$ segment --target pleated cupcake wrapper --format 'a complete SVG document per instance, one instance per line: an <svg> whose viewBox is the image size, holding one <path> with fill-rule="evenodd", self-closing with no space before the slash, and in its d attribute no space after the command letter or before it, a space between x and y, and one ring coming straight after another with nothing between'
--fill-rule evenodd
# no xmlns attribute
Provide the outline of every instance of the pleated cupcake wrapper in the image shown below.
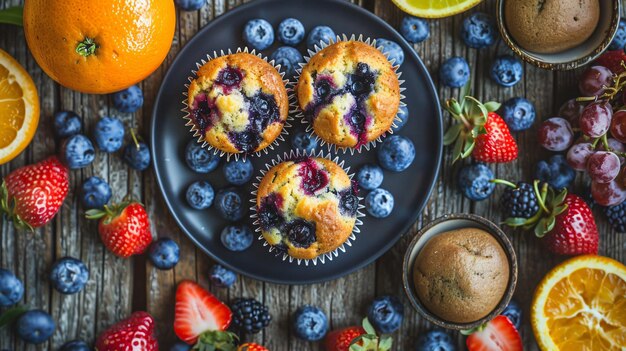
<svg viewBox="0 0 626 351"><path fill-rule="evenodd" d="M337 35L335 40L328 43L322 41L314 46L314 50L308 49L308 55L303 58L305 62L299 64L300 68L296 70L296 74L292 83L292 87L288 91L295 96L289 100L294 102L295 109L293 112L296 117L300 119L301 123L306 124L306 130L322 147L326 144L329 151L335 150L336 152L341 151L345 154L348 150L352 155L356 152L360 153L363 147L368 151L373 148L388 134L393 134L393 128L397 128L396 121L401 121L400 110L396 116L391 128L376 139L356 148L348 147L343 147L327 142L315 134L312 124L305 118L304 112L299 106L297 99L297 94L296 87L302 72L303 67L310 61L312 57L323 49L338 42L347 41L358 41L364 43L373 47L380 51L390 62L397 75L400 87L400 106L407 105L402 101L406 98L402 93L407 89L401 86L406 82L400 78L402 74L399 70L400 66L395 64L395 60L389 59L389 55L384 53L381 46L377 46L376 39L366 38L364 39L362 34L357 36L353 34L349 37L345 34Z"/></svg>
<svg viewBox="0 0 626 351"><path fill-rule="evenodd" d="M212 150L214 154L218 154L222 156L226 155L227 161L233 156L237 161L241 157L244 159L249 156L255 156L259 157L263 153L267 154L277 146L280 142L285 141L285 137L289 134L288 128L292 127L291 121L293 121L292 112L296 107L295 95L291 93L291 86L288 79L285 79L285 72L281 71L281 65L272 60L271 61L260 53L256 54L255 50L250 51L247 47L241 48L240 46L234 53L248 53L256 56L271 64L279 73L287 90L289 102L289 112L286 120L283 126L281 133L275 140L262 150L251 153L229 153L216 148L206 142L204 133L197 128L193 120L190 116L191 112L187 102L189 85L197 76L197 71L201 66L214 59L224 56L233 54L231 48L226 53L223 49L220 52L214 51L212 56L210 53L206 55L206 59L202 59L196 63L196 70L191 71L192 75L188 76L189 83L184 85L185 89L183 93L184 98L182 102L184 106L181 110L184 114L183 118L188 122L184 125L190 127L190 131L197 140L198 143L202 143L202 147Z"/></svg>
<svg viewBox="0 0 626 351"><path fill-rule="evenodd" d="M270 162L265 164L265 168L260 171L261 175L256 177L256 181L253 185L255 190L251 193L253 197L249 200L254 204L250 209L253 213L250 217L254 219L255 232L259 233L258 240L263 241L263 246L268 247L269 252L285 261L307 266L321 264L331 261L341 253L346 252L347 248L352 246L352 242L357 238L356 234L360 233L359 226L364 223L358 218L366 216L360 211L366 207L362 204L363 198L358 196L359 204L357 210L356 221L351 234L346 241L334 250L312 259L300 259L289 256L286 252L282 252L267 242L262 234L256 203L256 199L261 181L269 170L280 163L304 156L325 158L338 164L346 173L351 180L354 176L354 174L349 173L350 167L344 167L344 161L339 161L339 157L331 158L330 154L325 153L321 150L316 153L314 149L308 152L298 149L285 152L282 157L279 155Z"/></svg>

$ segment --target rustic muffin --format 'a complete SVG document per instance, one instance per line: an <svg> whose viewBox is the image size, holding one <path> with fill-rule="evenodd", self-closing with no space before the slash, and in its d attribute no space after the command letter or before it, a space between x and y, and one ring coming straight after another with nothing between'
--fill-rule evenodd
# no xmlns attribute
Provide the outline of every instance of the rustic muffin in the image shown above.
<svg viewBox="0 0 626 351"><path fill-rule="evenodd" d="M296 89L299 106L308 122L312 124L315 134L328 143L343 148L358 148L378 138L390 129L397 114L400 102L400 89L397 74L388 59L377 49L361 41L340 41L325 48L315 54L303 68Z"/></svg>
<svg viewBox="0 0 626 351"><path fill-rule="evenodd" d="M332 161L324 158L304 156L277 164L266 173L259 185L256 201L259 223L263 237L270 245L296 259L312 259L335 250L349 238L355 225L359 200L356 193L356 187L342 168Z"/></svg>
<svg viewBox="0 0 626 351"><path fill-rule="evenodd" d="M469 323L474 322L484 317L494 310L506 292L510 271L507 255L498 241L490 234L481 229L473 228L464 228L436 235L428 241L420 251L415 261L413 275L415 288L420 301L430 312L447 321L457 323Z"/></svg>
<svg viewBox="0 0 626 351"><path fill-rule="evenodd" d="M260 151L270 145L281 133L288 115L289 105L287 93L280 74L274 67L264 60L252 54L241 52L212 59L199 68L196 78L189 84L187 101L189 116L189 123L194 131L200 134L202 141L206 141L212 147L227 153L238 154L248 154Z"/></svg>

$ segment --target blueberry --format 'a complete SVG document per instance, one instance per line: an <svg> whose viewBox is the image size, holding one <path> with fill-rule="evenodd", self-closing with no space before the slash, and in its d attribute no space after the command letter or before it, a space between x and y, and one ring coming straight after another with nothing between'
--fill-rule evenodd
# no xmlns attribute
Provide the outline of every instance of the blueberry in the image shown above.
<svg viewBox="0 0 626 351"><path fill-rule="evenodd" d="M379 48L388 58L391 63L395 66L400 66L404 61L404 52L400 46L400 45L393 41L385 39L380 38L376 40L376 44Z"/></svg>
<svg viewBox="0 0 626 351"><path fill-rule="evenodd" d="M244 28L244 40L255 49L260 50L264 50L268 48L273 44L274 40L274 31L272 25L267 21L263 19L255 19L248 21Z"/></svg>
<svg viewBox="0 0 626 351"><path fill-rule="evenodd" d="M358 171L356 175L356 179L358 184L362 189L369 190L373 190L379 187L382 183L384 178L383 171L378 165L372 164L364 164Z"/></svg>
<svg viewBox="0 0 626 351"><path fill-rule="evenodd" d="M523 66L519 59L509 55L503 55L496 58L493 63L491 69L491 78L498 84L505 87L510 87L518 83L522 79L523 73Z"/></svg>
<svg viewBox="0 0 626 351"><path fill-rule="evenodd" d="M44 342L52 336L56 327L55 323L51 316L46 312L42 310L32 310L26 312L19 317L16 323L16 330L17 334L24 342L34 344L39 344Z"/></svg>
<svg viewBox="0 0 626 351"><path fill-rule="evenodd" d="M519 330L521 326L522 313L521 308L517 302L513 300L512 299L501 314L507 317L513 323L515 327Z"/></svg>
<svg viewBox="0 0 626 351"><path fill-rule="evenodd" d="M305 132L299 132L294 135L291 141L293 148L303 150L308 154L316 148L318 144L317 139L309 133Z"/></svg>
<svg viewBox="0 0 626 351"><path fill-rule="evenodd" d="M219 214L225 219L231 221L236 221L240 220L243 216L244 212L244 200L240 192L234 188L221 189L216 195L215 198L216 207Z"/></svg>
<svg viewBox="0 0 626 351"><path fill-rule="evenodd" d="M452 339L448 334L441 330L432 330L425 334L420 337L417 342L416 351L456 351L456 348Z"/></svg>
<svg viewBox="0 0 626 351"><path fill-rule="evenodd" d="M322 310L317 307L308 305L305 305L298 308L293 315L293 330L296 337L306 341L320 341L327 333L329 328L327 315Z"/></svg>
<svg viewBox="0 0 626 351"><path fill-rule="evenodd" d="M401 105L403 106L400 106L398 111L397 116L398 117L394 122L396 126L391 128L394 132L394 133L399 131L400 130L405 126L409 119L409 114L408 107L405 105Z"/></svg>
<svg viewBox="0 0 626 351"><path fill-rule="evenodd" d="M120 149L123 143L124 135L124 125L119 119L110 117L104 117L97 122L94 131L94 137L96 144L100 150L110 153L115 152Z"/></svg>
<svg viewBox="0 0 626 351"><path fill-rule="evenodd" d="M489 47L495 43L496 30L492 18L486 14L481 12L477 12L464 19L461 29L461 37L468 47L479 49Z"/></svg>
<svg viewBox="0 0 626 351"><path fill-rule="evenodd" d="M142 91L140 87L136 85L134 85L126 89L113 94L113 99L114 105L117 110L121 112L128 113L133 113L137 111L143 104L144 99Z"/></svg>
<svg viewBox="0 0 626 351"><path fill-rule="evenodd" d="M303 56L298 49L288 46L283 46L274 51L270 57L270 59L275 61L275 64L280 65L282 70L285 72L286 76L291 77L295 75L298 68L299 68L298 63L304 62Z"/></svg>
<svg viewBox="0 0 626 351"><path fill-rule="evenodd" d="M149 148L146 144L142 142L138 142L137 144L131 143L126 146L124 150L124 161L132 168L136 170L142 171L148 168L150 164L151 157Z"/></svg>
<svg viewBox="0 0 626 351"><path fill-rule="evenodd" d="M624 50L626 45L626 20L622 19L620 19L617 31L608 49L611 50Z"/></svg>
<svg viewBox="0 0 626 351"><path fill-rule="evenodd" d="M395 172L400 172L405 170L413 163L415 156L415 148L412 141L405 137L397 135L394 135L387 137L379 148L378 153L378 159L380 164L384 169Z"/></svg>
<svg viewBox="0 0 626 351"><path fill-rule="evenodd" d="M292 245L298 248L307 248L311 246L316 239L316 234L315 229L312 224L306 221L301 219L297 219L292 222L288 225L287 234L288 238Z"/></svg>
<svg viewBox="0 0 626 351"><path fill-rule="evenodd" d="M22 282L11 272L4 269L0 269L0 307L6 307L14 305L18 303L23 297L24 289Z"/></svg>
<svg viewBox="0 0 626 351"><path fill-rule="evenodd" d="M278 40L284 44L294 46L299 44L303 39L305 34L305 30L303 24L299 20L292 18L287 18L280 23L278 27Z"/></svg>
<svg viewBox="0 0 626 351"><path fill-rule="evenodd" d="M411 43L419 43L429 38L430 34L430 30L428 22L425 20L420 18L409 16L407 16L402 19L400 26L400 32L407 41Z"/></svg>
<svg viewBox="0 0 626 351"><path fill-rule="evenodd" d="M452 57L446 60L442 65L439 72L442 83L447 86L453 88L458 88L462 87L468 83L470 76L470 69L468 64L466 60L462 57L456 57Z"/></svg>
<svg viewBox="0 0 626 351"><path fill-rule="evenodd" d="M536 113L533 103L526 99L521 97L513 97L515 98L508 99L501 107L500 113L502 117L507 124L510 130L515 132L529 129L535 121Z"/></svg>
<svg viewBox="0 0 626 351"><path fill-rule="evenodd" d="M64 257L53 264L50 276L50 280L54 288L62 294L74 294L80 292L85 286L89 279L89 271L85 264L81 260L70 257Z"/></svg>
<svg viewBox="0 0 626 351"><path fill-rule="evenodd" d="M563 155L558 154L553 156L547 161L541 161L537 163L535 174L536 179L549 184L553 189L558 190L569 187L576 177L576 173L574 169L570 167Z"/></svg>
<svg viewBox="0 0 626 351"><path fill-rule="evenodd" d="M209 173L216 169L220 162L220 156L207 149L202 147L201 144L194 140L191 140L187 145L185 151L185 160L189 168L198 173Z"/></svg>
<svg viewBox="0 0 626 351"><path fill-rule="evenodd" d="M237 277L236 273L231 270L224 267L216 263L209 272L209 278L212 284L217 287L224 288L228 288L232 286L236 281Z"/></svg>
<svg viewBox="0 0 626 351"><path fill-rule="evenodd" d="M83 182L81 190L81 198L84 209L98 209L103 208L103 206L107 204L112 196L112 192L111 188L107 182L101 178L96 176L93 176L88 178Z"/></svg>
<svg viewBox="0 0 626 351"><path fill-rule="evenodd" d="M76 134L65 140L61 148L61 156L62 158L70 169L78 169L86 167L94 161L95 157L95 150L93 145L89 138L81 134Z"/></svg>
<svg viewBox="0 0 626 351"><path fill-rule="evenodd" d="M312 50L316 45L321 47L321 43L328 44L336 40L336 35L334 31L330 27L326 26L315 26L310 32L307 38L307 47Z"/></svg>
<svg viewBox="0 0 626 351"><path fill-rule="evenodd" d="M205 181L197 181L189 185L186 192L186 199L188 204L193 208L199 210L207 209L212 205L215 195L213 188L209 182Z"/></svg>
<svg viewBox="0 0 626 351"><path fill-rule="evenodd" d="M365 200L366 207L369 214L376 218L383 218L388 217L391 213L393 209L394 205L394 198L392 194L388 191L384 189L379 188L374 190L368 194Z"/></svg>
<svg viewBox="0 0 626 351"><path fill-rule="evenodd" d="M148 254L152 263L157 269L164 270L169 270L176 266L179 261L180 255L180 249L178 244L172 239L164 237L165 238L160 238L152 243L149 248Z"/></svg>
<svg viewBox="0 0 626 351"><path fill-rule="evenodd" d="M253 239L253 232L248 226L244 225L229 225L224 228L221 233L221 241L226 248L231 251L243 251L250 247L252 243Z"/></svg>
<svg viewBox="0 0 626 351"><path fill-rule="evenodd" d="M170 349L170 351L187 351L191 350L191 345L188 344L180 341L177 341Z"/></svg>
<svg viewBox="0 0 626 351"><path fill-rule="evenodd" d="M495 177L491 169L483 163L476 163L462 167L458 175L458 182L459 188L464 196L469 199L475 201L480 201L489 197L495 189L495 183L491 182Z"/></svg>
<svg viewBox="0 0 626 351"><path fill-rule="evenodd" d="M56 136L60 138L64 138L80 133L82 126L82 122L79 115L72 111L61 111L54 114L54 129Z"/></svg>
<svg viewBox="0 0 626 351"><path fill-rule="evenodd" d="M180 8L185 11L194 11L198 10L204 6L207 2L207 0L175 0L176 5Z"/></svg>
<svg viewBox="0 0 626 351"><path fill-rule="evenodd" d="M399 329L403 320L404 307L397 297L387 295L376 298L371 304L368 309L368 319L379 332L387 334L395 331Z"/></svg>
<svg viewBox="0 0 626 351"><path fill-rule="evenodd" d="M237 185L242 185L248 182L253 176L254 168L250 160L238 159L240 160L231 161L225 164L223 168L223 172L226 179L230 184Z"/></svg>
<svg viewBox="0 0 626 351"><path fill-rule="evenodd" d="M74 340L66 343L62 345L59 351L91 351L91 349L86 342L85 342L81 340Z"/></svg>

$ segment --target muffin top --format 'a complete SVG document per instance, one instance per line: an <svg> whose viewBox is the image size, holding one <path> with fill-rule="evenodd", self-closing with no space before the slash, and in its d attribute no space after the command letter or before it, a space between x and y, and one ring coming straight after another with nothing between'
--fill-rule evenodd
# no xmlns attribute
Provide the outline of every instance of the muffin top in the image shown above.
<svg viewBox="0 0 626 351"><path fill-rule="evenodd" d="M357 41L337 42L323 49L313 56L303 68L297 87L297 96L299 105L308 121L312 123L315 133L326 142L342 147L357 148L376 139L389 130L398 112L400 101L400 91L399 82L395 71L388 59L377 49L367 44Z"/></svg>
<svg viewBox="0 0 626 351"><path fill-rule="evenodd" d="M280 74L273 66L257 56L243 52L219 57L209 61L199 68L197 76L189 85L187 102L188 106L190 123L202 139L215 148L228 153L252 153L260 151L272 143L280 134L288 115L289 105L287 93Z"/></svg>
<svg viewBox="0 0 626 351"><path fill-rule="evenodd" d="M344 170L334 162L324 158L306 156L280 163L269 170L261 181L256 199L258 216L262 233L267 242L280 250L286 251L288 255L300 259L311 259L334 250L344 243L350 236L356 221L357 210L359 201L356 192L356 188Z"/></svg>
<svg viewBox="0 0 626 351"><path fill-rule="evenodd" d="M458 323L471 323L483 318L496 308L506 291L509 279L510 269L507 256L499 242L489 233L477 228L464 228L436 235L428 241L420 251L415 261L413 275L416 292L421 302L428 310L446 321Z"/></svg>

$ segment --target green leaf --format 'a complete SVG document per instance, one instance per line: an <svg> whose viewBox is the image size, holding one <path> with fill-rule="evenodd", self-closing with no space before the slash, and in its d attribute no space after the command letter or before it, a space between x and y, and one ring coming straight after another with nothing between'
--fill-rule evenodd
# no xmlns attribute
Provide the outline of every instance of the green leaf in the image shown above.
<svg viewBox="0 0 626 351"><path fill-rule="evenodd" d="M236 334L230 332L220 331L208 331L201 334L196 344L194 345L193 350L202 351L236 351L237 347L236 344L239 338Z"/></svg>
<svg viewBox="0 0 626 351"><path fill-rule="evenodd" d="M12 25L23 26L23 7L19 6L11 7L0 11L0 23L10 24Z"/></svg>
<svg viewBox="0 0 626 351"><path fill-rule="evenodd" d="M547 228L551 217L545 217L540 219L535 227L535 235L540 238L544 237L549 231Z"/></svg>
<svg viewBox="0 0 626 351"><path fill-rule="evenodd" d="M553 216L557 216L561 214L567 210L568 209L568 205L566 204L561 204L561 205L554 208L552 214Z"/></svg>
<svg viewBox="0 0 626 351"><path fill-rule="evenodd" d="M457 123L450 127L447 131L444 136L443 141L446 146L450 145L457 139L463 128L464 127L462 123Z"/></svg>
<svg viewBox="0 0 626 351"><path fill-rule="evenodd" d="M463 97L470 95L471 89L471 79L468 79L467 83L462 87L459 93L460 93L460 98L463 99L465 98Z"/></svg>
<svg viewBox="0 0 626 351"><path fill-rule="evenodd" d="M475 139L471 138L467 138L463 148L463 151L461 155L461 158L466 158L470 156L475 146Z"/></svg>
<svg viewBox="0 0 626 351"><path fill-rule="evenodd" d="M551 202L553 207L556 207L563 204L568 193L566 188L565 188L556 196L552 202Z"/></svg>
<svg viewBox="0 0 626 351"><path fill-rule="evenodd" d="M490 112L494 112L498 110L500 108L501 104L497 102L493 101L490 101L484 104L484 105L487 111Z"/></svg>
<svg viewBox="0 0 626 351"><path fill-rule="evenodd" d="M0 329L2 329L9 326L20 316L27 311L27 309L21 306L15 306L3 312L0 316Z"/></svg>
<svg viewBox="0 0 626 351"><path fill-rule="evenodd" d="M549 216L546 222L546 233L551 231L554 229L556 222L556 218L553 216Z"/></svg>
<svg viewBox="0 0 626 351"><path fill-rule="evenodd" d="M379 344L379 348L378 346L379 351L386 351L391 350L391 349L393 345L393 340L391 337L387 336L382 338Z"/></svg>
<svg viewBox="0 0 626 351"><path fill-rule="evenodd" d="M455 119L462 113L462 108L461 106L456 99L452 98L446 101L446 109L448 112L452 114Z"/></svg>
<svg viewBox="0 0 626 351"><path fill-rule="evenodd" d="M366 332L367 334L376 336L376 332L374 328L370 322L369 321L367 317L365 318L364 318L362 322L362 326Z"/></svg>
<svg viewBox="0 0 626 351"><path fill-rule="evenodd" d="M488 111L482 103L473 97L467 96L464 98L467 100L464 111L468 119L472 120L475 125L483 125L486 123L488 115Z"/></svg>
<svg viewBox="0 0 626 351"><path fill-rule="evenodd" d="M518 227L526 225L529 219L523 218L510 217L505 220L504 224L511 227Z"/></svg>
<svg viewBox="0 0 626 351"><path fill-rule="evenodd" d="M455 142L452 154L453 156L453 163L457 161L461 156L463 147L465 140L464 141L465 138L462 134Z"/></svg>

